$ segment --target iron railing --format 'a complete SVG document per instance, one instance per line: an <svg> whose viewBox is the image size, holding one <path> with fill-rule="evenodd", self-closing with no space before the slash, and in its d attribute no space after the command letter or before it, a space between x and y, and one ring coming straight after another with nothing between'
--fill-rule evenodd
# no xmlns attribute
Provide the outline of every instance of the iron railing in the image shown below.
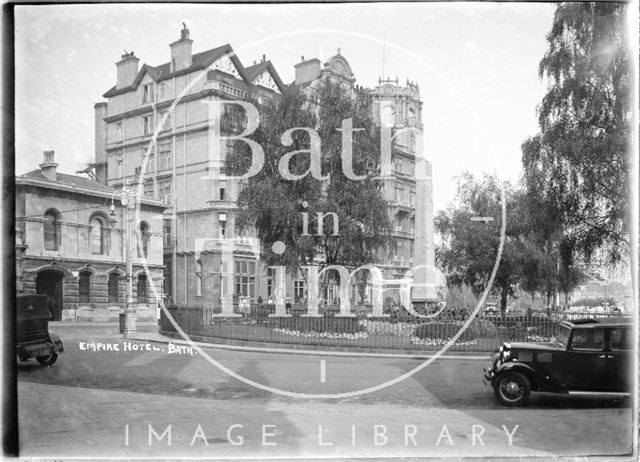
<svg viewBox="0 0 640 462"><path fill-rule="evenodd" d="M412 352L437 351L462 329L469 316L461 311L445 311L434 317L426 319L412 316L407 313L391 314L386 317L368 317L371 309L364 306L352 308L353 317L340 317L339 307L335 305L320 306L319 317L306 316L306 305L288 304L286 317L274 316L275 306L270 304L252 304L249 309L241 310L238 306L234 307L236 317L222 317L220 308L169 306L168 312L181 329L188 335L202 341L258 342L278 346L324 346L343 349L384 350L404 350ZM603 313L575 312L550 314L534 312L524 316L480 316L473 320L451 347L449 351L488 352L496 350L503 341L550 341L556 336L561 322L566 319L615 317L630 317L630 315L616 312ZM167 335L177 335L173 324L162 310L160 332Z"/></svg>

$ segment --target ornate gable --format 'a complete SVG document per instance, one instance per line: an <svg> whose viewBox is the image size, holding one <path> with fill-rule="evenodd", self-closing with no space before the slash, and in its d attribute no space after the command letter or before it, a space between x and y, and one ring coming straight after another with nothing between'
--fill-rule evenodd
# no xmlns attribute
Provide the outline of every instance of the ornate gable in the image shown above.
<svg viewBox="0 0 640 462"><path fill-rule="evenodd" d="M325 73L329 73L335 76L350 82L356 81L350 65L344 56L340 52L340 48L338 48L338 53L330 58L326 63L325 61L323 72Z"/></svg>
<svg viewBox="0 0 640 462"><path fill-rule="evenodd" d="M211 67L212 70L218 70L230 74L239 79L242 79L238 70L231 60L228 55L225 55L214 62L214 63Z"/></svg>
<svg viewBox="0 0 640 462"><path fill-rule="evenodd" d="M255 78L253 82L255 85L259 85L263 87L271 90L279 94L281 93L276 83L270 73L266 69L265 71L256 78Z"/></svg>

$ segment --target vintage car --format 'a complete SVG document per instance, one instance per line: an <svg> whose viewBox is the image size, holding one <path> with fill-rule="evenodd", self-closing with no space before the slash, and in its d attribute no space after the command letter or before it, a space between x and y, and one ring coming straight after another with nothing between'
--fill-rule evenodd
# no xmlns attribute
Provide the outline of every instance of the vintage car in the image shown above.
<svg viewBox="0 0 640 462"><path fill-rule="evenodd" d="M491 367L483 369L483 383L492 385L496 398L501 404L509 406L523 406L529 401L531 391L536 391L567 394L618 393L628 394L631 389L632 325L630 319L618 318L602 318L564 321L558 326L558 334L548 342L505 342L493 356Z"/></svg>
<svg viewBox="0 0 640 462"><path fill-rule="evenodd" d="M22 362L34 357L40 364L49 366L55 363L59 353L64 352L61 340L56 334L48 332L48 323L50 318L49 301L47 295L18 295L16 300L17 342L17 355Z"/></svg>

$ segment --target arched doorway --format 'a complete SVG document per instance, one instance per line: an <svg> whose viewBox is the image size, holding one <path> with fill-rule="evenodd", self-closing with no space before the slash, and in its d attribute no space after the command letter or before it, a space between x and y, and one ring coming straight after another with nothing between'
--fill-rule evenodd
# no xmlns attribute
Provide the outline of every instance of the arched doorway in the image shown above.
<svg viewBox="0 0 640 462"><path fill-rule="evenodd" d="M52 320L61 320L63 305L63 273L55 270L46 270L39 272L36 278L36 294L44 294L48 296L50 313L51 311Z"/></svg>

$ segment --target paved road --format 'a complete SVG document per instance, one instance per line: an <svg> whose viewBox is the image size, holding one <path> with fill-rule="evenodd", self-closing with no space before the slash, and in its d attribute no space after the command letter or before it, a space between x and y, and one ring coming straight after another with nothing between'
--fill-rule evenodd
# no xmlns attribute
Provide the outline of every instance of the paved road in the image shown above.
<svg viewBox="0 0 640 462"><path fill-rule="evenodd" d="M485 362L472 359L440 359L399 384L359 396L315 400L277 395L248 385L220 371L197 353L171 351L167 344L133 342L129 351L113 327L54 327L64 340L66 351L53 367L42 368L34 361L18 364L21 450L24 456L113 456L218 457L339 456L346 457L381 456L539 456L623 453L630 448L630 404L626 401L535 395L525 409L507 409L496 404L490 389L483 387L479 373ZM418 360L387 358L361 358L258 353L208 349L209 354L227 368L258 383L290 391L312 393L344 393L379 384L403 374L422 363ZM90 343L116 346L120 351L93 351ZM151 332L154 326L140 327ZM161 441L157 439L169 428Z"/></svg>

